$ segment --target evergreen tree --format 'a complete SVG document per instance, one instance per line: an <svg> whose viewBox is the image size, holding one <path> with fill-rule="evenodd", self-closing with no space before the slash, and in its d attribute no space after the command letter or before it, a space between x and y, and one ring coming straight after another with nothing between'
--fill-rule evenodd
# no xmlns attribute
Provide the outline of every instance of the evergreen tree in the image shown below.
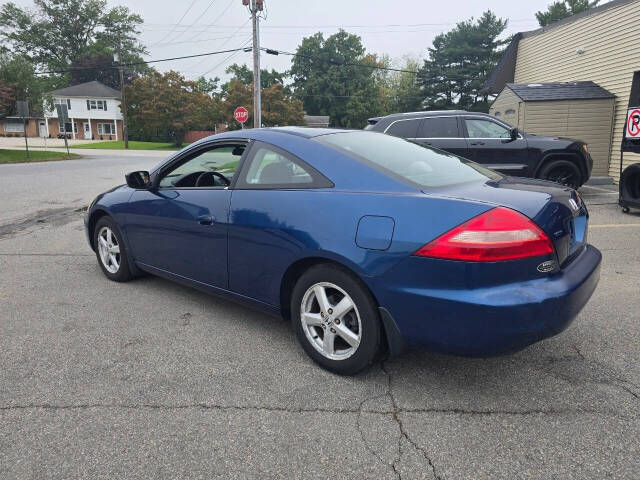
<svg viewBox="0 0 640 480"><path fill-rule="evenodd" d="M496 17L492 11L486 11L479 19L460 22L451 30L436 37L428 50L429 55L419 73L419 80L424 97L424 106L428 109L448 109L457 108L469 110L488 111L488 97L480 93L488 76L496 66L502 52L500 48L507 41L498 39L507 26L507 21Z"/></svg>
<svg viewBox="0 0 640 480"><path fill-rule="evenodd" d="M546 11L540 11L535 14L540 26L543 27L573 15L590 9L596 6L600 3L600 0L560 0L554 2L548 6Z"/></svg>

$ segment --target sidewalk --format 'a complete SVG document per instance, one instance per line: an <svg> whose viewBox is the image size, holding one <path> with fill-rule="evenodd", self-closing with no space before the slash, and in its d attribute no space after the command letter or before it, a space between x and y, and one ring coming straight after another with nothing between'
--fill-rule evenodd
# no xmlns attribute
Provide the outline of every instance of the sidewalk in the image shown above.
<svg viewBox="0 0 640 480"><path fill-rule="evenodd" d="M82 145L100 142L100 140L68 140L69 148L70 153L74 153L86 157L136 157L140 156L158 158L167 158L176 152L169 150L127 150L105 149L74 149L73 145ZM47 151L64 152L64 139L56 139L35 137L33 138L28 138L29 148L40 151ZM0 149L4 149L25 150L25 143L23 137L0 137Z"/></svg>
<svg viewBox="0 0 640 480"><path fill-rule="evenodd" d="M64 139L36 137L29 137L28 142L29 148L39 148L37 149L56 147L65 147ZM24 137L0 137L0 149L25 149L25 142ZM74 145L81 145L100 142L100 140L77 140L69 139L68 143L70 147Z"/></svg>

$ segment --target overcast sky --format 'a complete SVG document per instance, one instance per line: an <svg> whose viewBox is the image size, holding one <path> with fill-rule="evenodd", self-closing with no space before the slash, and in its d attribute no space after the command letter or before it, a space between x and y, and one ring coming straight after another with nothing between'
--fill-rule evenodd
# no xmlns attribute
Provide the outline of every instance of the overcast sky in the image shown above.
<svg viewBox="0 0 640 480"><path fill-rule="evenodd" d="M496 15L509 21L506 34L535 29L538 25L534 13L545 8L553 0L491 0L482 2L474 0L399 0L392 1L373 0L264 0L268 10L266 19L261 22L261 46L282 50L294 51L304 37L321 30L327 36L337 31L339 27L361 36L367 52L386 54L398 60L407 55L423 59L435 35L450 29L459 21L480 16L485 9L491 9ZM110 5L125 5L143 17L145 22L141 27L141 39L149 49L149 60L234 48L250 43L251 25L249 13L240 0L184 0L178 1L156 0L108 0ZM224 69L234 62L251 64L251 54L241 52L229 58L229 54L155 64L159 70L175 69L182 72L190 79L200 75L226 77ZM262 54L262 68L288 69L290 57ZM33 6L30 0L12 0L20 5Z"/></svg>

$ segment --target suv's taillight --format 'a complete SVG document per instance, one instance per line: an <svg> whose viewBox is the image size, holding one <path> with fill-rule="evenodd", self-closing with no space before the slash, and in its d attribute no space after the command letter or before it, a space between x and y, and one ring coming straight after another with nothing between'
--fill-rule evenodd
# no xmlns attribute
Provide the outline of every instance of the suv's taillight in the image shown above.
<svg viewBox="0 0 640 480"><path fill-rule="evenodd" d="M417 256L456 260L486 262L518 259L546 255L553 253L553 244L545 233L533 222L525 216L513 210L502 207L497 207L469 220L422 247L413 254Z"/></svg>

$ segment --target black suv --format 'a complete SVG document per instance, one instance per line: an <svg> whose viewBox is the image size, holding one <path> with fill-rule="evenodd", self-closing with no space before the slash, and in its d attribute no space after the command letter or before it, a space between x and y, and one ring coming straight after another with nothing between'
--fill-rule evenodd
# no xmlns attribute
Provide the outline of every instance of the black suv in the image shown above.
<svg viewBox="0 0 640 480"><path fill-rule="evenodd" d="M444 150L469 159L507 175L546 179L576 188L585 183L590 177L593 165L593 161L584 142L570 139L539 136L522 132L497 118L488 114L449 110L395 114L369 119L366 129L404 138L423 145Z"/></svg>

